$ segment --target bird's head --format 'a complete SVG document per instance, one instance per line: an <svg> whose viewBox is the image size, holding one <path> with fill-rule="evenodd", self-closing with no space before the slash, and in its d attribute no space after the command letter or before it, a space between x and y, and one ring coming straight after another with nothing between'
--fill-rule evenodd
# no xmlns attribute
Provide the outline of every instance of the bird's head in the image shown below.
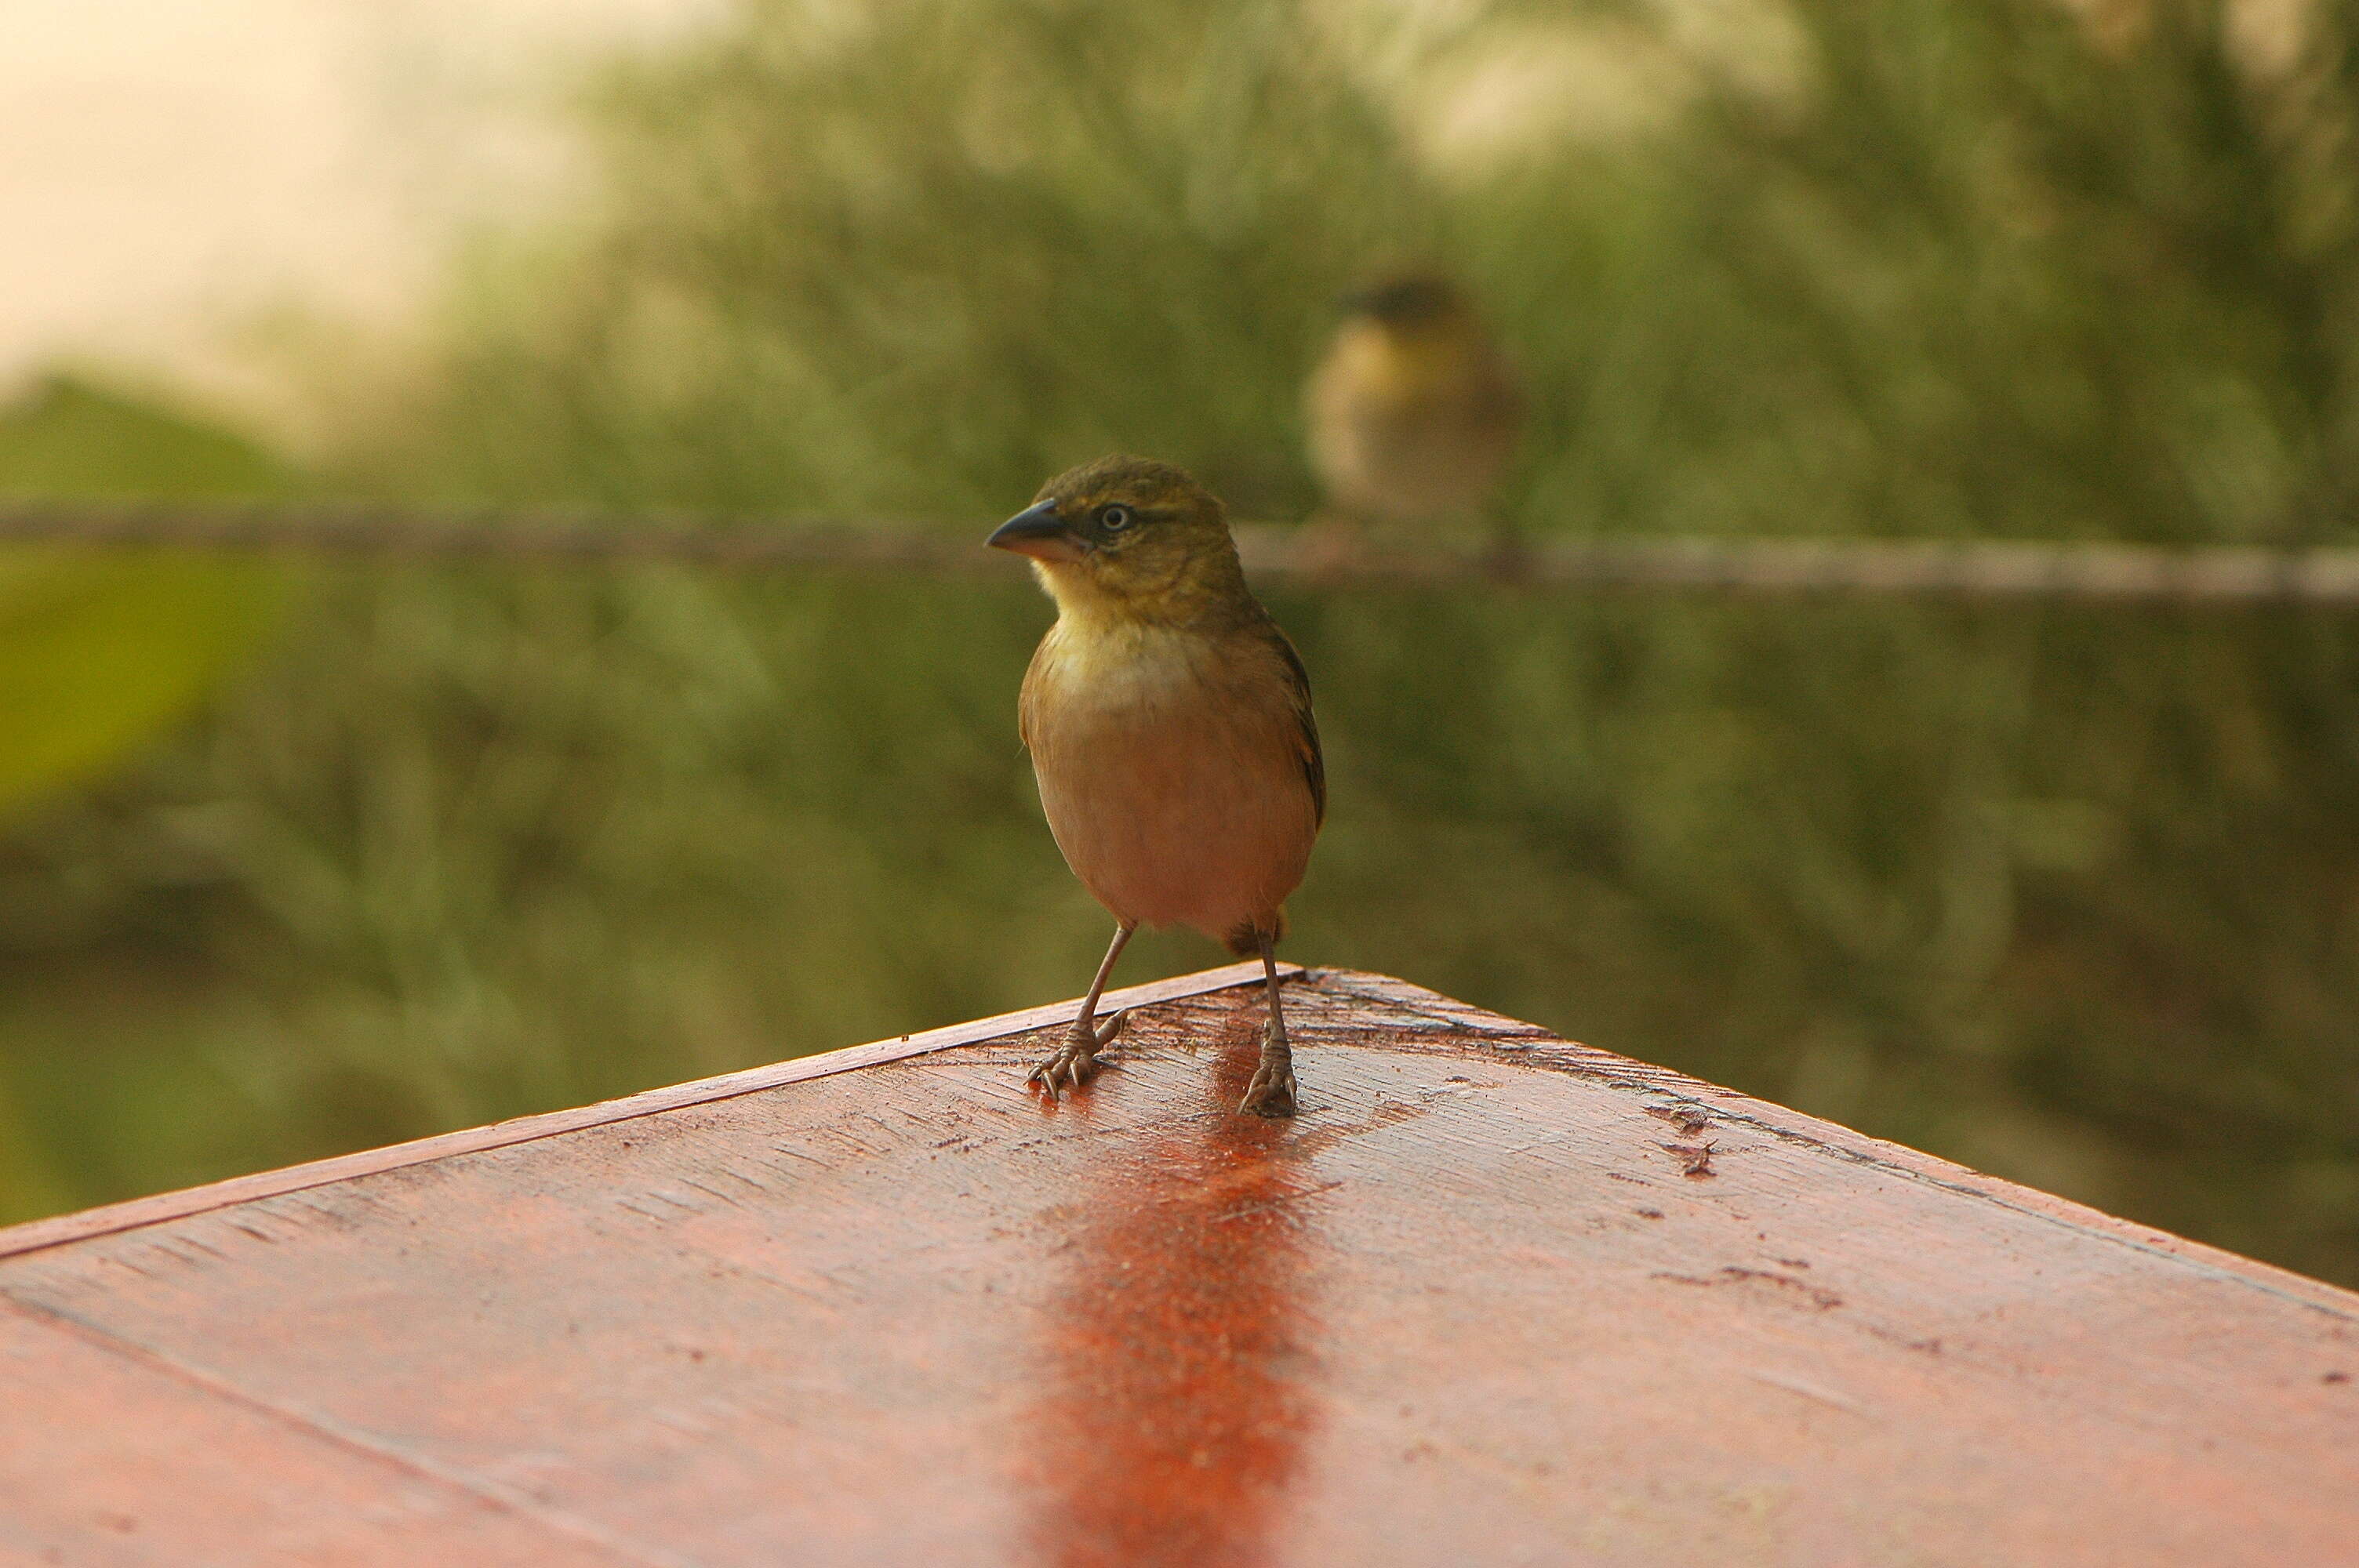
<svg viewBox="0 0 2359 1568"><path fill-rule="evenodd" d="M1116 455L1070 470L1046 482L1032 506L1006 522L987 538L988 545L1027 556L1062 613L1181 624L1226 610L1246 595L1244 579L1222 503L1178 467Z"/></svg>
<svg viewBox="0 0 2359 1568"><path fill-rule="evenodd" d="M1435 274L1413 273L1386 277L1344 297L1342 304L1347 318L1368 320L1396 334L1408 338L1434 333L1457 333L1471 330L1475 318L1467 297L1447 278Z"/></svg>

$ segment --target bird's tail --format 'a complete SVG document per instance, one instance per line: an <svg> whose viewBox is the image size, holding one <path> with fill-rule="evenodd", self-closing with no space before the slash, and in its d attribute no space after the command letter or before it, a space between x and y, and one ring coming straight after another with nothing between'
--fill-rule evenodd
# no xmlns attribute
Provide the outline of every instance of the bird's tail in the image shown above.
<svg viewBox="0 0 2359 1568"><path fill-rule="evenodd" d="M1241 958L1258 956L1265 935L1272 948L1283 938L1288 928L1283 906L1265 916L1242 922L1225 935L1224 944L1232 954Z"/></svg>

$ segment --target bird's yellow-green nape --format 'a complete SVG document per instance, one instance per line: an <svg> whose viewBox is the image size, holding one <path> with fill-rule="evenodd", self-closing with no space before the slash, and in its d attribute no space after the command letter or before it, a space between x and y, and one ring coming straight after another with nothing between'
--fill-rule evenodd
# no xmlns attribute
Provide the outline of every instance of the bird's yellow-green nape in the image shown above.
<svg viewBox="0 0 2359 1568"><path fill-rule="evenodd" d="M1413 273L1386 278L1344 297L1338 350L1350 362L1349 373L1361 395L1377 401L1413 402L1430 395L1435 384L1452 382L1487 352L1488 340L1469 299L1451 281L1438 275Z"/></svg>
<svg viewBox="0 0 2359 1568"><path fill-rule="evenodd" d="M1065 615L1182 624L1233 615L1240 603L1251 604L1222 503L1184 471L1170 465L1133 457L1111 456L1061 473L1043 486L1033 504L990 535L988 544L1032 557L1036 573Z"/></svg>
<svg viewBox="0 0 2359 1568"><path fill-rule="evenodd" d="M1470 301L1451 279L1435 273L1410 272L1382 278L1345 297L1342 302L1345 316L1375 321L1397 335L1412 338L1426 335L1453 335L1474 329L1475 316Z"/></svg>

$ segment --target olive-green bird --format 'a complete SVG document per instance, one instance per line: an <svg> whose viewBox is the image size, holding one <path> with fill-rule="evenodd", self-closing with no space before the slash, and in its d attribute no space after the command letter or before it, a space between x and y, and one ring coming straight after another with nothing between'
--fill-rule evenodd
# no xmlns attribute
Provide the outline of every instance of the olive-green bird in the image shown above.
<svg viewBox="0 0 2359 1568"><path fill-rule="evenodd" d="M1332 512L1346 524L1462 527L1480 520L1513 453L1521 428L1524 401L1514 374L1465 296L1445 277L1412 273L1388 279L1346 298L1344 318L1306 387L1304 408L1310 459Z"/></svg>
<svg viewBox="0 0 2359 1568"><path fill-rule="evenodd" d="M1283 902L1300 883L1325 810L1324 770L1306 673L1293 647L1247 587L1221 502L1178 468L1134 458L1111 456L1049 480L1032 504L990 535L989 545L1025 555L1059 611L1024 679L1018 713L1049 825L1071 871L1116 919L1117 929L1066 1042L1029 1076L1051 1095L1090 1080L1127 1015L1096 1023L1097 1002L1124 946L1138 925L1186 925L1264 962L1269 1013L1259 1062L1239 1109L1272 1117L1294 1114L1297 1091L1273 951L1285 928Z"/></svg>

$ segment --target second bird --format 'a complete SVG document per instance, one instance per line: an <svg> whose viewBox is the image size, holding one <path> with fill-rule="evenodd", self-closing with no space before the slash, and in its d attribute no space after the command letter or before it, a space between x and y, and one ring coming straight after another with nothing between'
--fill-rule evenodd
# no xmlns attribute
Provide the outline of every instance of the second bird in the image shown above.
<svg viewBox="0 0 2359 1568"><path fill-rule="evenodd" d="M1467 527L1480 521L1515 448L1522 422L1523 399L1510 369L1464 295L1445 277L1420 274L1394 277L1346 298L1346 314L1306 389L1305 410L1310 457L1331 512L1350 524Z"/></svg>
<svg viewBox="0 0 2359 1568"><path fill-rule="evenodd" d="M1325 810L1323 766L1307 676L1295 650L1246 585L1221 503L1180 469L1137 459L1113 456L1051 479L1031 506L995 530L988 544L1027 556L1060 612L1028 666L1018 713L1049 827L1072 871L1118 922L1114 938L1065 1043L1031 1074L1050 1094L1090 1080L1127 1015L1095 1023L1097 1001L1125 943L1138 925L1188 925L1263 961L1269 1012L1259 1061L1239 1109L1271 1117L1295 1114L1296 1087L1273 951L1285 927L1283 903L1300 882Z"/></svg>

